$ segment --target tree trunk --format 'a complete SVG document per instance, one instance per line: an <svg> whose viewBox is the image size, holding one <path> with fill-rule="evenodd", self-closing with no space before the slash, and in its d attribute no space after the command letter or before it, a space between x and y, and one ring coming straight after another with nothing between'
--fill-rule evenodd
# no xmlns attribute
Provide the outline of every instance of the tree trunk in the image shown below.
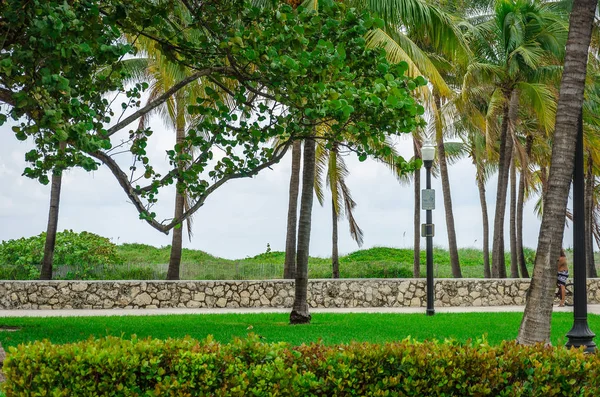
<svg viewBox="0 0 600 397"><path fill-rule="evenodd" d="M574 2L570 17L569 28L564 65L557 108L552 156L546 196L544 202L544 209L538 242L531 286L528 291L525 309L517 340L521 344L532 344L540 342L549 343L553 296L556 280L556 259L562 244L567 203L574 166L574 156L578 122L582 107L588 52L597 0L580 0Z"/></svg>
<svg viewBox="0 0 600 397"><path fill-rule="evenodd" d="M489 252L489 225L487 205L486 199L485 186L482 174L483 170L477 170L477 176L476 176L479 193L480 203L482 211L483 233L483 247L484 275L485 278L491 278L491 274Z"/></svg>
<svg viewBox="0 0 600 397"><path fill-rule="evenodd" d="M505 97L504 114L502 122L500 142L496 206L494 222L492 258L492 277L499 278L506 278L506 266L504 252L504 224L510 164L513 148L513 141L509 129L512 120L516 120L518 105L518 95L512 90L505 92Z"/></svg>
<svg viewBox="0 0 600 397"><path fill-rule="evenodd" d="M421 235L420 231L421 215L421 211L420 204L421 200L420 196L421 190L421 178L420 180L421 169L414 171L414 241L413 276L415 278L420 278L420 247ZM413 137L413 143L415 155L415 158L421 158L421 142Z"/></svg>
<svg viewBox="0 0 600 397"><path fill-rule="evenodd" d="M169 264L167 274L167 280L180 280L180 268L182 253L183 228L183 224L181 224L174 228L173 227L172 240ZM176 193L174 217L182 217L184 210L184 194L180 193L178 188Z"/></svg>
<svg viewBox="0 0 600 397"><path fill-rule="evenodd" d="M542 185L542 208L544 207L543 204L544 204L543 199L545 198L548 188L548 170L546 166L540 166L540 178Z"/></svg>
<svg viewBox="0 0 600 397"><path fill-rule="evenodd" d="M291 314L290 315L290 324L297 324L310 323L311 317L307 302L308 270L308 264L310 240L312 208L315 177L315 139L306 139L304 142L304 154L302 184L302 191L300 201L300 212L298 232L298 238L295 281L295 297Z"/></svg>
<svg viewBox="0 0 600 397"><path fill-rule="evenodd" d="M443 138L442 129L438 127L436 134L438 160L440 167L440 172L444 202L448 238L449 252L452 274L454 278L462 278L462 276L458 254L453 212L450 188L447 163ZM436 102L439 111L441 103L439 97L436 97Z"/></svg>
<svg viewBox="0 0 600 397"><path fill-rule="evenodd" d="M529 275L525 259L523 243L523 222L525 190L525 174L527 171L527 164L521 164L521 171L519 183L517 202L517 217L516 221L517 223L516 227L517 237L517 256L520 272L522 278L529 278ZM529 161L533 147L533 138L532 134L527 136L526 150L527 162Z"/></svg>
<svg viewBox="0 0 600 397"><path fill-rule="evenodd" d="M301 141L297 140L293 142L292 151L292 164L289 191L289 198L287 224L286 247L284 269L284 279L293 279L295 276L296 260L296 249L297 215L299 188L300 174L301 146Z"/></svg>
<svg viewBox="0 0 600 397"><path fill-rule="evenodd" d="M169 264L167 272L167 280L180 280L180 268L182 253L183 229L183 223L173 229L172 240ZM178 149L178 154L182 154L185 149L183 146L186 132L185 127L185 110L181 104L183 99L179 97L177 101L176 130L176 146ZM184 210L185 196L186 192L182 190L182 182L181 175L178 179L176 186L174 217L179 218L183 217ZM183 162L179 162L177 166L180 171L186 166Z"/></svg>
<svg viewBox="0 0 600 397"><path fill-rule="evenodd" d="M55 247L59 213L62 178L62 170L54 170L52 176L51 181L50 204L47 226L46 235L43 258L42 257L40 280L51 280L53 271L53 258ZM66 148L66 142L59 142L59 151L63 152Z"/></svg>
<svg viewBox="0 0 600 397"><path fill-rule="evenodd" d="M336 278L336 279L340 277L339 270L339 265L338 242L338 214L336 213L335 204L332 198L332 278Z"/></svg>
<svg viewBox="0 0 600 397"><path fill-rule="evenodd" d="M517 202L517 216L516 220L517 242L517 258L521 276L523 278L529 278L528 270L526 266L523 243L523 223L524 205L525 183L525 176L521 173L519 181L518 193Z"/></svg>
<svg viewBox="0 0 600 397"><path fill-rule="evenodd" d="M585 183L585 234L586 238L585 243L587 276L590 278L597 278L597 272L595 267L594 254L594 243L592 230L593 220L593 207L594 185L593 160L590 152L588 149L587 166L587 172Z"/></svg>
<svg viewBox="0 0 600 397"><path fill-rule="evenodd" d="M513 153L513 157L510 169L510 223L509 227L510 231L510 260L511 278L519 278L519 273L517 253L517 243L516 220L516 197L517 199L516 189L517 185L516 180L516 153Z"/></svg>

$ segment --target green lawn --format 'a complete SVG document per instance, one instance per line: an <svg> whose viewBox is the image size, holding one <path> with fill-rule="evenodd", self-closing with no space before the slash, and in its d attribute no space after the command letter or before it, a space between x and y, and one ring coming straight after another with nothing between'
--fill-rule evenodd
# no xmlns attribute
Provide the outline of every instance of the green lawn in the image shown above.
<svg viewBox="0 0 600 397"><path fill-rule="evenodd" d="M270 342L284 341L296 345L321 340L329 345L355 341L384 342L404 339L409 336L419 340L446 339L466 340L480 338L484 335L491 344L497 344L504 340L516 339L522 313L439 313L432 317L421 314L344 314L314 313L311 325L292 326L288 324L288 314L273 313L268 314L232 314L102 317L40 318L0 318L0 326L16 326L22 329L15 332L0 332L0 342L5 347L36 340L47 339L55 343L65 343L109 335L120 336L128 338L134 333L140 337L169 338L179 338L188 335L200 340L211 334L220 342L228 342L234 337L243 337L252 331ZM552 325L552 344L563 345L566 341L565 336L572 326L574 316L570 313L554 313ZM589 315L590 328L597 333L600 329L600 315Z"/></svg>

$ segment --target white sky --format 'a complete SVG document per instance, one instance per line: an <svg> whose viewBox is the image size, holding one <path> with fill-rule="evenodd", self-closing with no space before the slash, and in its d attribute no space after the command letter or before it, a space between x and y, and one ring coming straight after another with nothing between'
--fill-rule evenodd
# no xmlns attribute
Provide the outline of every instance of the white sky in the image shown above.
<svg viewBox="0 0 600 397"><path fill-rule="evenodd" d="M273 250L284 251L291 155L289 153L281 163L253 178L230 181L212 195L194 216L194 236L190 243L185 236L184 247L203 250L211 254L232 259L264 253L268 242ZM88 173L80 169L68 171L63 179L59 224L59 230L89 231L112 239L114 243L135 242L157 246L170 245L171 238L157 231L138 218L138 214L108 169L102 167L99 171ZM360 162L351 154L347 159L351 174L347 182L357 205L355 216L365 235L363 249L377 246L400 247L413 247L413 186L401 186L384 166L373 161ZM0 127L0 241L36 235L45 230L48 212L50 185L44 186L21 175L25 166L24 153L31 148L31 143L18 141L8 124ZM482 247L482 221L474 168L469 159L464 159L451 166L449 170L456 230L459 247ZM329 207L321 208L315 197L310 254L314 256L331 256L331 216ZM161 122L154 120L152 124L155 132L154 143L149 145L151 159L166 162L165 149L174 144L174 133L166 129ZM433 219L436 226L435 246L447 247L447 236L440 180L433 179L433 187L436 191L436 208L433 212ZM536 247L540 223L533 211L533 200L525 207L524 234L524 246ZM175 191L172 187L167 194L163 194L155 210L159 219L171 218ZM340 253L348 253L359 249L350 237L345 219L340 222L339 245ZM492 178L487 184L488 211L491 226L495 207L496 178ZM398 138L398 149L408 160L412 155L412 141L407 137ZM565 231L564 247L572 246L572 228ZM506 245L508 251L508 224L505 225ZM426 181L422 169L422 188Z"/></svg>

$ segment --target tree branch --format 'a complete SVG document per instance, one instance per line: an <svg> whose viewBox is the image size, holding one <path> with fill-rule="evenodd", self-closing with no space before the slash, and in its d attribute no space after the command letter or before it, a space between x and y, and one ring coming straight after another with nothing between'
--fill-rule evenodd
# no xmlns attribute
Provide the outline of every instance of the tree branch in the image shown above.
<svg viewBox="0 0 600 397"><path fill-rule="evenodd" d="M168 224L164 225L165 230L169 230L177 225L182 223L191 216L203 205L206 198L224 184L230 180L254 176L262 170L271 166L279 162L283 158L293 141L292 139L284 142L275 149L273 157L268 161L255 168L255 169L249 172L241 172L227 175L222 178L209 187L205 191L195 204L183 213L181 217L175 218Z"/></svg>
<svg viewBox="0 0 600 397"><path fill-rule="evenodd" d="M0 101L5 103L14 107L15 106L15 102L12 96L12 92L6 89L2 88L0 88Z"/></svg>
<svg viewBox="0 0 600 397"><path fill-rule="evenodd" d="M109 168L117 180L140 214L143 213L147 213L144 203L140 199L131 185L127 176L121 169L119 166L111 157L100 151L87 154L99 160ZM168 230L162 225L154 219L145 219L149 224L156 229L168 235Z"/></svg>
<svg viewBox="0 0 600 397"><path fill-rule="evenodd" d="M212 68L208 68L193 74L177 83L164 93L145 106L107 130L105 137L109 137L139 118L148 113L165 102L168 99L175 93L182 88L195 81L201 77L209 75L216 72L223 72L232 70L228 67L216 67Z"/></svg>
<svg viewBox="0 0 600 397"><path fill-rule="evenodd" d="M205 191L192 207L189 208L181 217L172 219L170 223L166 224L160 223L154 219L147 218L144 220L157 230L166 234L177 225L185 221L197 211L203 205L206 198L221 186L230 180L254 176L260 171L277 163L281 160L291 145L292 141L291 139L282 143L274 150L274 154L272 158L249 172L242 172L226 175L209 187ZM140 214L147 213L147 210L137 193L139 191L132 187L127 176L121 169L117 163L109 156L100 151L87 154L99 160L109 168L121 186Z"/></svg>

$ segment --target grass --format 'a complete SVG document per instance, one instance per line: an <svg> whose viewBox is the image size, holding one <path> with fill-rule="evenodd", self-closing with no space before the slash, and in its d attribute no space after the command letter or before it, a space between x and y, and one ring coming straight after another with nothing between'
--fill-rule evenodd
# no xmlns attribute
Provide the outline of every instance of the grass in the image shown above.
<svg viewBox="0 0 600 397"><path fill-rule="evenodd" d="M47 339L54 343L61 344L110 335L128 338L134 333L139 337L150 337L162 339L183 337L187 335L200 340L212 334L218 341L227 343L234 337L243 337L252 332L262 336L268 342L284 341L296 345L322 340L325 344L342 344L354 341L379 343L399 340L410 337L420 340L436 340L452 339L463 341L480 338L485 335L490 344L499 344L502 340L515 340L523 313L439 313L430 318L422 314L392 314L360 313L344 314L322 313L314 314L310 325L289 326L289 315L284 313L267 313L263 314L214 314L192 315L100 317L44 318L0 318L0 325L21 327L20 331L0 332L0 341L5 348L37 340ZM554 345L565 345L566 335L573 323L573 314L553 313L551 338ZM600 330L600 315L589 315L588 321L591 329Z"/></svg>
<svg viewBox="0 0 600 397"><path fill-rule="evenodd" d="M182 279L269 279L282 277L285 253L277 251L268 252L242 259L230 260L216 257L199 250L183 249L181 271ZM340 257L340 274L342 278L403 278L412 277L413 263L413 250L406 248L402 249L382 247L376 247L357 251ZM158 248L141 244L123 244L118 247L118 252L122 256L127 267L154 267L163 265L153 277L161 279L166 272L166 264L169 260L170 246ZM481 250L470 248L463 248L458 250L463 277L483 278L483 254ZM309 278L331 278L331 258L309 257ZM435 247L434 252L435 277L444 278L452 277L448 250ZM533 265L534 251L526 248L526 258L530 271ZM425 251L421 251L422 274L424 273ZM511 260L507 257L507 264Z"/></svg>

